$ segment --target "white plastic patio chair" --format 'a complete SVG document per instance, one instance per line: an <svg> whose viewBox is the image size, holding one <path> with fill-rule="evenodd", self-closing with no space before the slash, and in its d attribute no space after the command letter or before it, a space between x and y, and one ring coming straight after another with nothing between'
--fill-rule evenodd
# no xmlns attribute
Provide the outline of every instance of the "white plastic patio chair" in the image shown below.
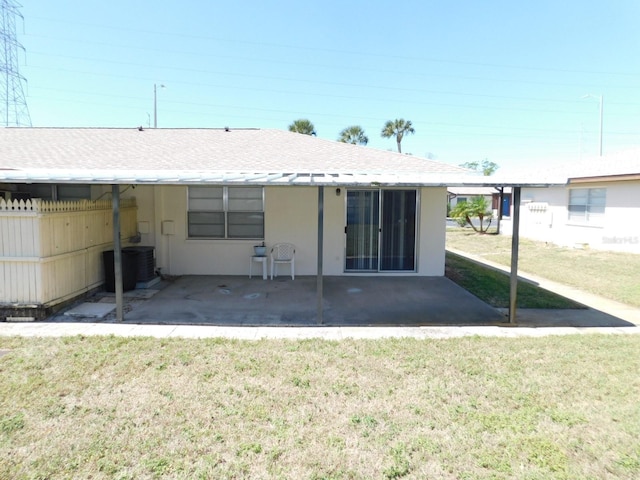
<svg viewBox="0 0 640 480"><path fill-rule="evenodd" d="M277 278L277 268L278 264L289 263L291 266L291 277L293 281L295 278L295 245L288 243L277 243L270 249L271 267L271 280L273 280L274 274Z"/></svg>

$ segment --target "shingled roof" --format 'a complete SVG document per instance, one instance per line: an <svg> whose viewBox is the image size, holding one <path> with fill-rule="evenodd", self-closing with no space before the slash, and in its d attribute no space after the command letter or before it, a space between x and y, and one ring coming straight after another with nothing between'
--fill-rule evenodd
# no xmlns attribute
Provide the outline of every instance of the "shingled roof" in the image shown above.
<svg viewBox="0 0 640 480"><path fill-rule="evenodd" d="M561 167L571 181L582 179L587 179L605 181L608 179L620 179L631 178L640 179L640 149L636 148L608 154L602 157L591 158L584 161Z"/></svg>
<svg viewBox="0 0 640 480"><path fill-rule="evenodd" d="M602 156L590 156L577 161L566 162L560 161L543 166L537 165L532 165L511 171L507 174L509 178L536 178L543 182L547 180L553 183L563 182L570 183L577 183L589 181L599 181L640 179L640 147L609 153Z"/></svg>
<svg viewBox="0 0 640 480"><path fill-rule="evenodd" d="M342 143L275 129L236 129L50 128L2 128L0 132L0 182L69 183L149 183L164 184L199 183L223 183L345 185L441 185L486 184L488 177L480 177L461 167L410 155Z"/></svg>

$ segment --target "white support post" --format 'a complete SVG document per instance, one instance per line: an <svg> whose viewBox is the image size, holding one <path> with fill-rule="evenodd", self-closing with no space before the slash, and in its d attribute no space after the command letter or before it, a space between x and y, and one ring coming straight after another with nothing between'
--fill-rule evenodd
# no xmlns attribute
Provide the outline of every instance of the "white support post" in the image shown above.
<svg viewBox="0 0 640 480"><path fill-rule="evenodd" d="M520 211L521 187L513 187L512 191L513 209L513 215L512 224L513 228L512 235L511 265L510 280L509 322L511 324L516 324L517 296L518 269L519 245L519 231Z"/></svg>
<svg viewBox="0 0 640 480"><path fill-rule="evenodd" d="M323 237L324 193L324 186L318 186L318 227L317 250L317 324L323 324Z"/></svg>
<svg viewBox="0 0 640 480"><path fill-rule="evenodd" d="M112 185L112 198L113 220L114 264L115 291L116 301L116 314L118 322L122 322L124 318L123 301L123 289L122 266L121 234L120 221L120 202L119 193L120 195L119 185Z"/></svg>

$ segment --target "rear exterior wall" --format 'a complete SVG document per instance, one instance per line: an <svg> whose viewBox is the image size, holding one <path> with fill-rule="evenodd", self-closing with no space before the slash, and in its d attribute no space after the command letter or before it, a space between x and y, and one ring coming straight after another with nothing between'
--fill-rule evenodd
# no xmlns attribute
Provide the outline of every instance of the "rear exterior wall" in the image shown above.
<svg viewBox="0 0 640 480"><path fill-rule="evenodd" d="M189 239L187 233L187 186L139 186L126 193L135 197L138 205L138 225L141 235L141 245L153 245L156 250L156 263L163 273L174 275L247 275L253 248L260 240L216 239ZM318 187L268 186L264 188L265 230L265 242L268 247L278 242L288 242L296 245L296 275L315 275L317 270L318 210ZM446 213L446 188L418 188L419 194L417 240L417 271L407 274L425 276L444 276L445 221ZM346 188L324 187L323 253L323 275L344 275L346 204ZM259 269L259 265L254 265L254 273Z"/></svg>

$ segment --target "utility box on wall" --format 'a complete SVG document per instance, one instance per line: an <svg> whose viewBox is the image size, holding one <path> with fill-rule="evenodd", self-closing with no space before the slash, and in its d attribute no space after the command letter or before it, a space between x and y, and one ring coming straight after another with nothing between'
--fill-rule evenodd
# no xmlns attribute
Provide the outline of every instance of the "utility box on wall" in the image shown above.
<svg viewBox="0 0 640 480"><path fill-rule="evenodd" d="M149 234L150 232L150 226L148 221L139 221L138 224L138 232L141 234Z"/></svg>
<svg viewBox="0 0 640 480"><path fill-rule="evenodd" d="M161 222L161 231L162 235L175 235L175 226L174 221L170 220L166 220Z"/></svg>

